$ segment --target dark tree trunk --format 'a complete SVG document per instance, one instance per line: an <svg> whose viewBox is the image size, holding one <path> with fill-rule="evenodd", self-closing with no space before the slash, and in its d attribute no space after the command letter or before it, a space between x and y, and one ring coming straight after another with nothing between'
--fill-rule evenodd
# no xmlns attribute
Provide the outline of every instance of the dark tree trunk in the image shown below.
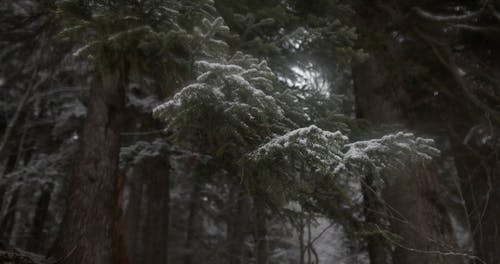
<svg viewBox="0 0 500 264"><path fill-rule="evenodd" d="M453 231L449 217L449 213L443 202L441 197L442 191L433 172L436 168L429 168L423 165L414 165L408 170L408 174L400 176L394 183L385 190L386 194L386 198L393 211L391 214L391 227L401 238L393 256L395 263L464 263L463 257L457 255L453 255L453 253L460 253ZM448 255L451 251L452 255Z"/></svg>
<svg viewBox="0 0 500 264"><path fill-rule="evenodd" d="M145 176L140 166L137 166L134 170L130 185L130 190L128 202L128 207L126 213L126 234L127 251L129 254L130 263L139 263L144 257L144 244L142 238L141 220L142 216L141 212L142 212L144 181Z"/></svg>
<svg viewBox="0 0 500 264"><path fill-rule="evenodd" d="M499 204L500 198L500 161L493 152L487 151L482 151L476 147L475 154L460 143L455 150L456 156L456 164L462 187L465 202L470 223L475 252L478 258L486 263L500 263L500 208ZM482 263L480 260L475 263Z"/></svg>
<svg viewBox="0 0 500 264"><path fill-rule="evenodd" d="M447 208L443 204L440 187L433 170L421 165L416 165L404 175L401 175L384 191L389 210L388 211L392 231L401 237L393 255L393 262L398 263L412 264L417 263L463 263L463 258L452 253L459 253L460 251L456 243ZM364 10L360 10L359 19L359 26L366 36L377 34L384 37L382 47L365 47L368 51L372 53L370 59L354 68L353 73L357 103L358 116L367 119L376 125L386 123L394 123L415 124L414 114L406 108L410 103L410 99L405 90L398 71L390 66L399 63L392 57L398 55L393 47L392 38L380 16L388 16L382 11L367 5ZM368 241L371 249L378 249L377 241Z"/></svg>
<svg viewBox="0 0 500 264"><path fill-rule="evenodd" d="M383 11L367 8L373 10L361 14L363 24L362 28L388 36L392 33L401 34L402 43L396 52L390 43L380 48L394 56L399 56L399 64L404 60L411 61L412 68L400 69L393 67L392 71L410 72L414 69L420 68L424 69L415 83L406 83L407 86L419 86L413 94L425 92L428 86L439 94L436 98L425 104L431 114L416 113L416 117L429 122L441 122L433 125L436 130L448 127L447 136L452 146L455 163L461 183L461 188L474 245L475 253L478 258L472 260L478 263L500 263L500 253L498 249L500 244L500 220L498 216L500 196L498 190L500 186L499 174L498 149L494 143L476 145L467 138L476 136L473 130L477 124L483 122L489 130L497 131L498 115L494 109L494 102L487 99L480 91L496 87L476 83L475 78L481 75L475 73L475 67L471 67L466 63L475 64L480 61L480 66L496 73L500 67L497 50L498 44L495 38L487 35L472 35L460 40L466 49L459 51L455 50L457 43L449 40L457 36L448 34L449 24L415 18L413 14L400 12L417 3L410 1L394 1L386 3L379 3L379 6L384 5L384 10L391 10L383 15L390 18L389 13L397 14L392 19L382 18ZM435 7L444 4L430 1L420 1L419 6ZM433 197L440 188L436 188L427 193L426 197ZM405 48L410 50L413 54L404 54ZM382 77L387 80L397 80L398 78ZM417 124L416 119L408 118L410 122ZM393 21L399 11L399 21ZM365 1L364 7L369 6L369 1ZM393 62L387 65L399 65ZM387 32L382 32L385 25ZM380 51L377 55L380 61ZM394 85L387 83L389 87ZM473 36L474 40L469 39Z"/></svg>
<svg viewBox="0 0 500 264"><path fill-rule="evenodd" d="M1 211L1 210L4 205L5 198L7 198L6 195L7 184L0 184L0 213ZM1 229L0 231L0 238L1 236Z"/></svg>
<svg viewBox="0 0 500 264"><path fill-rule="evenodd" d="M5 165L4 172L3 170L3 175L6 175L10 173L16 168L17 160L17 153L14 151L8 155L6 164Z"/></svg>
<svg viewBox="0 0 500 264"><path fill-rule="evenodd" d="M116 178L117 178L116 183L118 191L117 192L117 206L115 207L114 218L113 232L114 232L112 244L113 252L113 259L114 263L123 264L131 263L129 261L125 237L125 222L123 214L123 195L125 184L125 176L121 170L118 170Z"/></svg>
<svg viewBox="0 0 500 264"><path fill-rule="evenodd" d="M19 196L20 191L20 187L16 187L15 191L13 191L12 197L7 206L5 214L1 220L0 227L0 233L1 239L7 242L11 241L10 240L14 224L15 214L16 210L16 206Z"/></svg>
<svg viewBox="0 0 500 264"><path fill-rule="evenodd" d="M169 180L170 168L167 157L159 156L150 159L144 163L145 175L148 186L147 201L147 214L145 215L144 232L144 259L142 260L144 263L159 264L166 264L168 260L168 254L167 250L168 246L168 231L169 209Z"/></svg>
<svg viewBox="0 0 500 264"><path fill-rule="evenodd" d="M168 156L162 155L151 157L145 157L134 167L131 182L129 183L130 189L128 200L128 206L126 214L126 241L127 249L131 263L137 263L166 264L168 261L168 238L169 216L169 198L170 200L169 186L170 168Z"/></svg>
<svg viewBox="0 0 500 264"><path fill-rule="evenodd" d="M231 210L230 220L228 224L228 244L229 264L244 264L245 262L243 255L245 238L246 238L248 231L248 221L249 211L248 198L246 193L239 186L234 188L232 197L232 201L236 201L235 204Z"/></svg>
<svg viewBox="0 0 500 264"><path fill-rule="evenodd" d="M84 123L80 146L80 156L77 162L75 174L72 180L71 191L61 229L55 245L54 252L57 257L63 259L63 263L72 263L99 264L120 263L114 259L116 248L116 240L119 236L115 227L119 195L118 176L118 162L120 147L120 136L122 125L122 117L124 106L125 91L128 81L128 66L122 61L112 69L100 69L96 71L90 92L87 118Z"/></svg>
<svg viewBox="0 0 500 264"><path fill-rule="evenodd" d="M386 243L384 237L380 234L378 234L376 228L380 228L382 231L385 227L383 220L383 205L379 200L377 196L377 191L373 183L373 174L368 174L365 178L362 186L364 209L365 220L369 227L373 229L376 233L374 235L370 235L367 239L368 245L368 251L370 260L370 264L386 264L388 259L387 254L388 249L386 247Z"/></svg>
<svg viewBox="0 0 500 264"><path fill-rule="evenodd" d="M299 235L299 264L305 264L305 250L306 250L304 242L304 228L305 226L304 221L304 217L302 213L299 217L299 229L298 227Z"/></svg>
<svg viewBox="0 0 500 264"><path fill-rule="evenodd" d="M187 221L187 229L185 247L186 252L185 254L183 264L192 264L194 256L195 251L194 247L195 237L197 233L198 225L198 221L200 206L200 202L202 187L202 179L201 175L195 175L194 184L190 197L189 208L189 213Z"/></svg>
<svg viewBox="0 0 500 264"><path fill-rule="evenodd" d="M264 201L257 197L254 200L254 210L255 240L255 252L256 264L268 264L268 245L267 241L266 218L265 206Z"/></svg>
<svg viewBox="0 0 500 264"><path fill-rule="evenodd" d="M29 251L37 253L47 253L45 252L40 252L43 247L44 229L45 222L47 218L48 210L50 203L51 196L52 190L52 186L47 186L49 187L43 188L42 193L38 201L36 209L33 223L31 229L31 237L28 243L27 248Z"/></svg>

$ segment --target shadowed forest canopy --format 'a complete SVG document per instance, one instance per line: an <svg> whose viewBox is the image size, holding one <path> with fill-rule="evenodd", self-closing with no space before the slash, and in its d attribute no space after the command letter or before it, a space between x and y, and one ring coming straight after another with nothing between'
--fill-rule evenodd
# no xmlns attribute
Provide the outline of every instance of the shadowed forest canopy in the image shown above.
<svg viewBox="0 0 500 264"><path fill-rule="evenodd" d="M500 264L500 5L499 1L357 0L1 0L0 5L0 263L133 264L355 264Z"/></svg>

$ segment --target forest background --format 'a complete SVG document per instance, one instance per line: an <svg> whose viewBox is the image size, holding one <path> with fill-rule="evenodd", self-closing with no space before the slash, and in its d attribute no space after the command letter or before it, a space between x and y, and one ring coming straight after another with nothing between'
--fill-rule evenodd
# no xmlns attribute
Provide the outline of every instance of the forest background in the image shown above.
<svg viewBox="0 0 500 264"><path fill-rule="evenodd" d="M0 8L0 261L76 263L257 263L410 263L500 263L500 163L499 158L500 2L487 1L239 0L20 0L2 0Z"/></svg>

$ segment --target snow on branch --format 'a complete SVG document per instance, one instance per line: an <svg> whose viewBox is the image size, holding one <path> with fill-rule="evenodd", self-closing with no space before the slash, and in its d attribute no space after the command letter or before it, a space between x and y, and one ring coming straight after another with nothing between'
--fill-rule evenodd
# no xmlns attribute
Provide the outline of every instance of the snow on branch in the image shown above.
<svg viewBox="0 0 500 264"><path fill-rule="evenodd" d="M291 163L295 161L306 162L309 167L326 167L335 174L344 173L351 174L366 170L399 169L403 167L408 163L420 160L429 160L441 153L434 146L434 140L418 137L411 133L400 132L383 136L382 138L355 142L347 144L348 138L340 132L328 132L313 125L308 127L297 129L272 139L247 155L249 159L259 163L264 162L274 162L278 159Z"/></svg>
<svg viewBox="0 0 500 264"><path fill-rule="evenodd" d="M408 162L413 162L417 160L429 160L440 154L440 151L434 147L434 141L431 139L417 137L412 133L397 132L398 133L386 135L379 139L373 139L365 141L360 141L345 145L347 149L344 156L344 163L352 169L359 169L363 170L370 169L374 169L378 170L387 168L392 169L400 169ZM335 170L340 170L345 168L340 167Z"/></svg>
<svg viewBox="0 0 500 264"><path fill-rule="evenodd" d="M232 124L234 128L256 127L249 124L258 120L274 119L279 120L284 119L284 111L273 95L273 87L276 77L265 61L260 61L254 57L238 52L227 61L223 60L216 61L202 60L196 62L195 66L199 74L195 83L188 85L175 94L171 99L155 108L153 112L154 117L164 121L166 125L166 130L176 127L184 127L189 124L181 124L188 119L194 120L193 116L205 116L207 109L211 109L209 113L213 115L220 114L217 118L226 120Z"/></svg>
<svg viewBox="0 0 500 264"><path fill-rule="evenodd" d="M293 130L281 136L277 136L261 146L254 151L248 154L248 158L256 162L269 161L282 156L292 156L300 159L303 161L307 160L309 161L314 160L319 164L308 164L315 166L328 167L340 162L343 158L342 149L348 138L340 132L332 132L323 130L314 125Z"/></svg>

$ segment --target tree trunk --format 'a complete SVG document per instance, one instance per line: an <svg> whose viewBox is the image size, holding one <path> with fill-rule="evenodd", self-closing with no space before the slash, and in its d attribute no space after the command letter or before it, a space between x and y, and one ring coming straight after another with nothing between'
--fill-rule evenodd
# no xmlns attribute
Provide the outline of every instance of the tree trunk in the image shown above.
<svg viewBox="0 0 500 264"><path fill-rule="evenodd" d="M476 156L459 141L460 146L455 149L456 157L456 164L462 187L465 203L468 213L471 231L474 244L475 253L479 259L486 263L500 263L500 252L499 248L500 244L500 205L499 207L500 196L500 162L496 156L489 152L480 151L480 149L475 148ZM483 263L479 260L475 263Z"/></svg>
<svg viewBox="0 0 500 264"><path fill-rule="evenodd" d="M3 209L5 199L8 199L8 197L6 197L7 185L9 184L3 183L4 184L0 184L0 215ZM1 237L1 228L0 230L0 239ZM1 220L1 216L0 218Z"/></svg>
<svg viewBox="0 0 500 264"><path fill-rule="evenodd" d="M12 197L9 202L5 210L6 213L3 216L0 223L0 238L8 243L9 242L10 242L11 237L13 228L15 223L15 219L16 207L19 196L20 191L21 192L20 187L16 187L11 196Z"/></svg>
<svg viewBox="0 0 500 264"><path fill-rule="evenodd" d="M38 201L36 209L33 223L31 229L31 238L28 242L27 249L32 252L39 253L47 253L45 252L40 252L43 247L42 243L44 236L44 227L48 212L48 208L49 208L52 191L52 186L50 185L42 189L42 193Z"/></svg>
<svg viewBox="0 0 500 264"><path fill-rule="evenodd" d="M195 174L194 177L194 185L190 196L189 209L189 214L188 216L186 237L185 248L186 251L183 262L185 264L192 264L195 251L193 247L194 247L195 236L197 235L199 211L200 207L200 202L202 186L202 176Z"/></svg>
<svg viewBox="0 0 500 264"><path fill-rule="evenodd" d="M231 211L230 220L228 224L228 244L229 264L242 264L246 263L243 256L245 238L246 238L248 226L248 212L249 208L248 203L248 198L243 189L239 186L233 187L233 191L232 200L236 202Z"/></svg>
<svg viewBox="0 0 500 264"><path fill-rule="evenodd" d="M128 82L128 67L125 61L122 61L112 69L96 70L90 93L88 115L83 127L80 146L80 155L72 182L70 196L60 232L55 245L54 252L56 256L62 259L62 263L71 263L100 264L119 263L114 259L115 243L119 236L115 227L116 223L116 209L118 205L118 162L120 147L120 136L122 124L122 115L124 107L125 90ZM118 252L122 255L126 252Z"/></svg>
<svg viewBox="0 0 500 264"><path fill-rule="evenodd" d="M144 233L144 258L141 262L153 264L166 264L168 260L167 258L168 238L169 202L169 181L170 167L167 159L163 156L159 156L151 158L142 165L145 170L144 176L148 184L147 201L147 212L145 216Z"/></svg>
<svg viewBox="0 0 500 264"><path fill-rule="evenodd" d="M404 175L400 175L385 191L388 208L392 210L389 215L392 231L401 237L393 255L394 262L407 264L420 263L463 263L463 259L454 253L461 253L456 243L447 208L443 205L440 188L435 176L429 168L421 165L416 165ZM393 49L390 34L373 15L377 14L387 15L379 11L368 10L369 14L360 13L361 21L360 26L367 34L375 32L385 37L384 49L366 48L373 53L367 61L355 67L353 73L357 103L358 116L366 119L375 124L392 123L403 123L408 124L415 121L412 113L406 110L410 100L406 93L398 72L388 67L397 63L393 57L396 53ZM377 241L369 241L369 248L378 248Z"/></svg>
<svg viewBox="0 0 500 264"><path fill-rule="evenodd" d="M139 263L144 257L144 249L143 251L144 244L142 239L141 218L143 217L142 212L144 181L145 176L141 167L142 166L137 166L133 172L132 179L130 185L130 189L128 201L128 207L126 213L126 237L127 251L129 255L130 263Z"/></svg>
<svg viewBox="0 0 500 264"><path fill-rule="evenodd" d="M312 243L311 223L311 219L309 216L307 219L307 258L307 264L313 264L312 259L312 253L314 252L313 241Z"/></svg>
<svg viewBox="0 0 500 264"><path fill-rule="evenodd" d="M409 86L419 86L413 93L422 93L429 86L438 96L434 99L424 98L432 102L423 104L432 115L419 114L417 118L441 122L432 124L437 130L448 126L447 137L451 144L462 191L475 249L474 255L478 257L473 260L479 263L500 263L500 253L498 249L500 244L500 220L498 216L500 196L498 191L500 187L498 153L498 147L492 142L480 146L465 142L470 140L469 136L473 136L477 123L482 123L491 130L497 130L499 117L494 108L495 102L490 100L480 91L488 89L495 89L496 84L491 86L476 82L476 78L481 79L468 64L473 65L481 61L481 67L491 72L498 72L498 42L491 36L460 34L460 43L464 44L465 50L456 51L457 44L454 33L449 35L450 24L433 21L434 19L407 19L412 16L401 12L401 6L411 7L416 2L408 1L392 1L385 3L384 8L399 14L400 19L408 20L404 23L384 20L385 24L380 23L382 19L380 15L375 20L376 11L360 14L365 28L373 32L378 32L379 36L393 34L400 40L398 51L408 53L405 57L399 56L399 61L410 61L411 68L400 69L393 66L392 71L399 71L411 74L414 69L421 68L418 78L414 83L405 83ZM385 52L398 56L391 44L382 46ZM432 7L436 1L420 1L417 5ZM392 31L383 32L383 26ZM370 1L365 1L364 7L368 6ZM484 140L486 136L482 135L478 140ZM383 77L388 80L398 79Z"/></svg>
<svg viewBox="0 0 500 264"><path fill-rule="evenodd" d="M298 235L299 241L299 264L305 264L305 252L304 235L304 225L305 227L304 221L304 217L302 209L299 218L299 225L298 229L299 233Z"/></svg>
<svg viewBox="0 0 500 264"><path fill-rule="evenodd" d="M16 167L18 161L17 160L17 153L14 151L8 155L6 163L4 168L3 175L6 175L12 172Z"/></svg>
<svg viewBox="0 0 500 264"><path fill-rule="evenodd" d="M368 174L363 182L362 187L364 210L365 220L369 227L374 229L379 228L383 230L385 227L382 220L383 216L383 206L380 202L377 196L377 191L373 184L373 174ZM387 250L385 240L382 235L377 233L377 230L372 230L376 233L367 237L369 258L370 258L370 264L386 264L388 259L386 254Z"/></svg>
<svg viewBox="0 0 500 264"><path fill-rule="evenodd" d="M428 168L423 165L414 165L408 170L408 174L400 176L386 191L386 198L393 211L391 215L391 228L401 237L401 241L399 241L393 256L395 263L464 263L463 258L458 255L453 255L453 253L461 253L456 243L447 208L444 205L441 195L442 192L433 172L435 169Z"/></svg>
<svg viewBox="0 0 500 264"><path fill-rule="evenodd" d="M264 201L257 197L254 197L254 214L255 236L255 252L256 264L267 264L268 262L267 242L266 217L265 206Z"/></svg>

